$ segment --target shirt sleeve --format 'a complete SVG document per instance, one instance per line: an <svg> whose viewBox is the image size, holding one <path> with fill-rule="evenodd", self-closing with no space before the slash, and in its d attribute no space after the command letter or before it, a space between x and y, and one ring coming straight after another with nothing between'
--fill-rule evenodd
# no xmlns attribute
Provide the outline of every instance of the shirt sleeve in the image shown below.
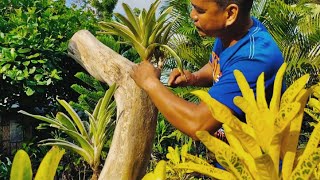
<svg viewBox="0 0 320 180"><path fill-rule="evenodd" d="M250 88L256 91L256 82L259 76L263 72L265 72L265 82L266 89L273 84L274 78L278 67L273 67L268 63L263 62L256 59L242 59L233 64L229 67L223 71L223 73L218 82L217 82L210 88L209 93L211 97L230 108L230 109L234 111L237 116L242 119L244 114L233 102L234 97L238 96L242 96L242 94L233 73L234 70L240 70L244 75L249 84Z"/></svg>

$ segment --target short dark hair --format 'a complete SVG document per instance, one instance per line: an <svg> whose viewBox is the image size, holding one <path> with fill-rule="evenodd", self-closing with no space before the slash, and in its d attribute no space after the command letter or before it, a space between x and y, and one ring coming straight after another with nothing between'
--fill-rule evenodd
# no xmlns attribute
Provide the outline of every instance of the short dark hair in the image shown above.
<svg viewBox="0 0 320 180"><path fill-rule="evenodd" d="M225 9L228 5L233 4L235 4L239 6L239 12L244 15L249 15L252 7L253 1L254 0L212 0L214 1L223 9Z"/></svg>

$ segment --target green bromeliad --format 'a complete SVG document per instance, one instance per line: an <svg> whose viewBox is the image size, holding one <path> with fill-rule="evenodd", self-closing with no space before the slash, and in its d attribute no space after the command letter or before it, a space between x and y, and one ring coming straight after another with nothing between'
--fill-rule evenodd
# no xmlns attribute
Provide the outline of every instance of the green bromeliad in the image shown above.
<svg viewBox="0 0 320 180"><path fill-rule="evenodd" d="M69 113L70 117L65 114L61 112L57 113L55 118L45 117L43 116L30 114L24 111L19 111L19 112L37 119L44 122L49 126L57 129L69 136L69 137L75 141L69 141L62 139L48 139L41 141L42 145L57 146L68 149L82 156L84 160L88 163L93 171L92 179L97 179L99 174L99 169L102 150L107 140L108 134L111 132L108 132L108 125L110 125L113 116L115 112L115 102L112 98L114 93L116 89L116 85L114 84L107 90L103 98L101 98L94 109L93 113L85 112L89 118L89 122L81 119L75 111L70 105L70 104L63 100L57 100L65 109Z"/></svg>
<svg viewBox="0 0 320 180"><path fill-rule="evenodd" d="M176 19L172 20L166 17L172 12L172 6L166 9L156 18L156 10L160 3L160 0L156 0L150 7L148 11L144 9L137 16L133 11L127 4L123 3L123 7L126 14L126 16L118 13L113 14L120 22L113 21L109 22L100 22L101 33L110 34L119 36L125 40L124 44L125 43L131 45L138 53L142 60L146 60L149 61L154 60L158 63L158 67L162 67L166 58L165 59L165 54L170 54L176 61L179 70L183 75L183 66L182 62L180 58L171 47L167 46L172 35L171 31Z"/></svg>

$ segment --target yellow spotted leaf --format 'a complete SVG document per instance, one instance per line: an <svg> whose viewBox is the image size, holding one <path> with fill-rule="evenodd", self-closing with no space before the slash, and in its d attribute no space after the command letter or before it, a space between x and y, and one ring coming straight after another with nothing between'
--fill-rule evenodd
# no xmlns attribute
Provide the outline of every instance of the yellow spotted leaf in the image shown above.
<svg viewBox="0 0 320 180"><path fill-rule="evenodd" d="M210 151L214 153L217 160L223 167L229 171L231 171L237 179L253 179L252 176L249 171L245 165L241 160L241 159L233 149L228 145L224 142L212 136L206 131L199 131L195 133L200 140Z"/></svg>
<svg viewBox="0 0 320 180"><path fill-rule="evenodd" d="M298 102L292 102L294 103L289 103L282 107L279 112L275 120L274 124L276 132L277 133L281 133L294 118L298 113L301 107L301 104Z"/></svg>
<svg viewBox="0 0 320 180"><path fill-rule="evenodd" d="M197 164L208 165L210 165L207 161L200 158L196 156L186 153L187 154L182 155L186 160L191 161Z"/></svg>
<svg viewBox="0 0 320 180"><path fill-rule="evenodd" d="M283 63L281 67L279 69L276 75L274 83L273 95L271 100L269 108L273 115L274 114L278 113L280 107L280 103L281 91L283 82L283 78L287 65L286 63Z"/></svg>
<svg viewBox="0 0 320 180"><path fill-rule="evenodd" d="M238 71L240 70L235 70L234 73L234 75L236 79L238 85L242 93L242 97L247 100L248 103L250 107L253 111L257 110L257 108L254 93L252 89L250 87L245 77L242 72ZM251 124L255 121L250 118L250 114L246 113L245 112L246 116L246 121L249 126L253 127L254 125L255 124Z"/></svg>
<svg viewBox="0 0 320 180"><path fill-rule="evenodd" d="M281 99L280 107L288 103L293 102L296 97L299 93L304 87L308 81L311 75L307 74L301 77L292 84L284 93Z"/></svg>
<svg viewBox="0 0 320 180"><path fill-rule="evenodd" d="M308 104L308 106L312 107L315 112L320 112L320 101L314 98L310 98Z"/></svg>
<svg viewBox="0 0 320 180"><path fill-rule="evenodd" d="M242 131L236 130L233 129L230 133L236 137L240 142L242 146L246 151L247 152L254 158L261 156L262 154L260 147L256 140L251 136L247 134Z"/></svg>
<svg viewBox="0 0 320 180"><path fill-rule="evenodd" d="M154 171L154 174L156 178L156 180L165 180L166 178L166 162L163 160L161 160L157 165Z"/></svg>
<svg viewBox="0 0 320 180"><path fill-rule="evenodd" d="M241 159L242 157L247 166L250 172L253 176L254 177L256 177L257 171L256 165L254 159L249 153L244 150L241 144L241 142L230 132L232 131L230 127L225 124L223 126L225 133L227 139L229 144L236 152L239 156Z"/></svg>
<svg viewBox="0 0 320 180"><path fill-rule="evenodd" d="M265 91L264 78L264 72L258 77L257 84L257 88L256 92L257 98L257 105L260 110L263 110L268 109L268 105L266 99Z"/></svg>
<svg viewBox="0 0 320 180"><path fill-rule="evenodd" d="M191 170L195 172L197 172L212 178L230 180L234 180L236 179L235 176L227 171L208 165L198 164L191 162L184 162L186 163L181 163L175 166L174 168L177 169L182 169Z"/></svg>
<svg viewBox="0 0 320 180"><path fill-rule="evenodd" d="M177 146L174 150L170 145L168 148L168 154L167 152L166 156L173 164L177 164L180 163L180 155L178 147Z"/></svg>
<svg viewBox="0 0 320 180"><path fill-rule="evenodd" d="M235 96L233 100L234 104L240 108L246 115L246 121L249 126L255 129L256 127L257 129L257 119L256 121L255 116L258 112L257 108L255 108L250 104L248 100L243 97L239 96Z"/></svg>
<svg viewBox="0 0 320 180"><path fill-rule="evenodd" d="M154 171L155 172L151 172L145 175L142 179L143 180L165 180L166 178L166 162L164 160L160 160L162 161L159 161Z"/></svg>
<svg viewBox="0 0 320 180"><path fill-rule="evenodd" d="M213 117L218 121L222 123L224 123L235 128L240 128L241 126L241 122L238 118L233 115L230 109L216 100L211 97L207 92L201 90L197 90L192 92L192 94L194 94L199 97L202 101L208 105Z"/></svg>
<svg viewBox="0 0 320 180"><path fill-rule="evenodd" d="M260 112L259 109L254 109L245 98L238 96L236 96L233 101L241 110L247 114L246 119L247 122L251 122L250 125L242 125L242 130L251 136L255 139L259 138L259 140L264 139L269 137L271 136L266 136L264 131L268 131L265 133L270 134L270 129L271 131L273 126L272 126L271 122L273 122L272 118L274 117L270 114L270 111L266 111L269 109L264 109L264 110ZM259 141L260 146L264 147L263 145L265 141ZM250 129L250 128L253 128L253 134Z"/></svg>
<svg viewBox="0 0 320 180"><path fill-rule="evenodd" d="M312 175L313 171L320 161L320 150L319 148L315 148L312 152L307 154L309 155L303 157L299 162L298 164L292 173L290 179L294 180L299 179L310 179L308 178Z"/></svg>
<svg viewBox="0 0 320 180"><path fill-rule="evenodd" d="M313 173L313 174L315 178L316 179L320 179L320 162L316 167Z"/></svg>
<svg viewBox="0 0 320 180"><path fill-rule="evenodd" d="M246 80L245 75L244 77L243 73L238 70L234 70L234 75L236 79L238 85L242 93L242 95L251 105L255 105L256 104L255 99L254 93L253 91L250 87L247 81Z"/></svg>
<svg viewBox="0 0 320 180"><path fill-rule="evenodd" d="M255 161L257 168L259 178L256 179L276 180L280 178L277 175L277 171L273 162L271 158L268 154L265 154L259 157L255 158Z"/></svg>
<svg viewBox="0 0 320 180"><path fill-rule="evenodd" d="M318 147L320 140L320 123L318 123L315 127L310 137L309 138L307 145L301 157L299 158L302 159L307 159L308 156L312 153L313 153L314 149L316 149ZM301 166L302 161L299 161L297 166Z"/></svg>
<svg viewBox="0 0 320 180"><path fill-rule="evenodd" d="M303 117L304 113L303 109L311 92L310 88L309 90L305 89L301 90L297 97L297 101L301 103L302 105L297 116L292 120L289 128L286 129L289 131L285 131L283 134L283 138L281 148L281 152L283 161L282 170L282 178L285 179L289 179L291 173L292 173L295 157L296 159L296 150L297 150L300 133Z"/></svg>

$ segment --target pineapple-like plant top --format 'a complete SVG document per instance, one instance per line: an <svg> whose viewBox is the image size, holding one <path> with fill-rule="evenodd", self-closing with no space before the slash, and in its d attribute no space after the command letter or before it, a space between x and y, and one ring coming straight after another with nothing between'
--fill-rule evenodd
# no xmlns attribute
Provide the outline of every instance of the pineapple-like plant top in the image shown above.
<svg viewBox="0 0 320 180"><path fill-rule="evenodd" d="M157 18L156 14L156 10L160 3L160 0L157 0L153 3L152 3L149 10L144 9L137 15L126 3L122 3L126 16L118 13L113 13L119 22L115 21L105 22L99 22L102 31L100 33L115 35L119 36L125 40L124 43L131 45L135 49L139 55L142 61L154 61L159 65L157 66L161 68L166 58L168 58L164 56L169 53L176 61L179 70L183 75L183 66L180 58L171 47L167 46L172 35L172 28L175 22L175 18L174 21L167 17L172 11L172 7L165 9Z"/></svg>

